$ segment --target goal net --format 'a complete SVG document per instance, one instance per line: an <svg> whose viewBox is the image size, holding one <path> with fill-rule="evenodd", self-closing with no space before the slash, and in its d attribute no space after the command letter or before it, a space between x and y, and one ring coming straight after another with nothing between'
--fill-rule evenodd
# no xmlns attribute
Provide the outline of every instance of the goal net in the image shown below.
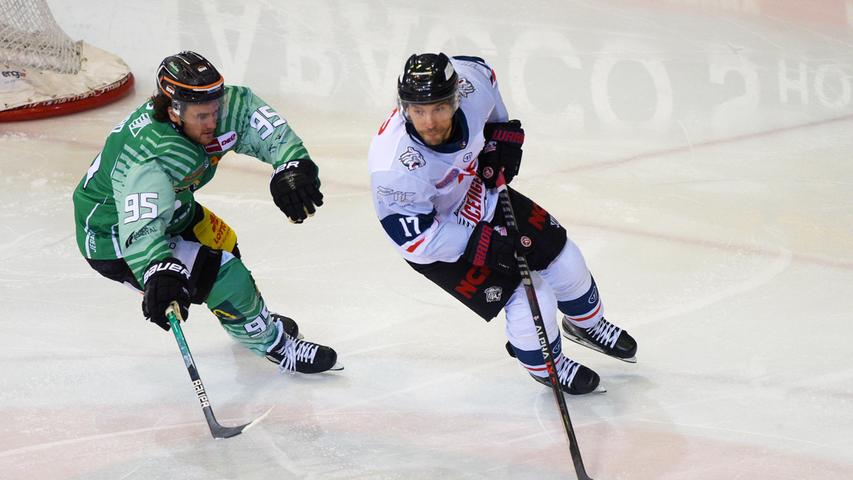
<svg viewBox="0 0 853 480"><path fill-rule="evenodd" d="M132 90L133 77L125 63L116 56L80 41L74 42L57 24L45 0L0 0L0 121L28 120L70 113L99 106L120 98Z"/></svg>

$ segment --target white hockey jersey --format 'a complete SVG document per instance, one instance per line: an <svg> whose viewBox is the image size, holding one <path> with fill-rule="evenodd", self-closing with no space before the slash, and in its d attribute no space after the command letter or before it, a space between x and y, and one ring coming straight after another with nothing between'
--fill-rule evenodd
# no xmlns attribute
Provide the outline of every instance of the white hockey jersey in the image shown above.
<svg viewBox="0 0 853 480"><path fill-rule="evenodd" d="M481 220L491 220L498 202L497 190L486 190L476 173L477 158L484 145L483 127L487 123L508 121L507 112L499 92L494 72L481 58L457 56L450 59L458 75L459 108L454 119L462 130L462 140L431 148L420 141L397 108L381 126L371 143L368 156L374 207L385 232L404 258L414 263L425 264L437 261L454 262L462 255L474 226Z"/></svg>

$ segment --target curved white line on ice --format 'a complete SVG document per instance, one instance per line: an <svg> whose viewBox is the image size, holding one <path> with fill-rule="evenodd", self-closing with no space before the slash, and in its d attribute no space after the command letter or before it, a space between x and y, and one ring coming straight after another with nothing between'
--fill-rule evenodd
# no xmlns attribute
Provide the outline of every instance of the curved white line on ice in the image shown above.
<svg viewBox="0 0 853 480"><path fill-rule="evenodd" d="M726 288L721 288L702 298L698 298L683 304L679 304L645 317L639 317L631 322L632 327L651 324L689 313L711 305L723 300L763 286L785 270L791 265L793 256L791 250L780 247L780 253L769 266L753 275L743 282L735 284Z"/></svg>

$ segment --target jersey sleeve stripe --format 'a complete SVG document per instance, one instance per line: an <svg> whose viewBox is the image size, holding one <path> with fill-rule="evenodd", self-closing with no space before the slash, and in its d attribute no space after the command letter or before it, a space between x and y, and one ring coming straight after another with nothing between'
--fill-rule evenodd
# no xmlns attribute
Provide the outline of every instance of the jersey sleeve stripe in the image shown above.
<svg viewBox="0 0 853 480"><path fill-rule="evenodd" d="M142 163L145 161L145 157L141 154L129 146L130 145L125 144L122 149L122 153L121 153L119 158L125 157L123 158L127 160L132 160L132 163Z"/></svg>
<svg viewBox="0 0 853 480"><path fill-rule="evenodd" d="M229 105L227 106L228 112L238 112L242 111L244 103L238 90L234 89L229 89ZM226 115L227 121L225 130L236 130L237 115Z"/></svg>
<svg viewBox="0 0 853 480"><path fill-rule="evenodd" d="M177 160L166 156L162 155L158 157L161 161L161 164L168 170L171 177L184 177L188 175L190 171L188 167Z"/></svg>
<svg viewBox="0 0 853 480"><path fill-rule="evenodd" d="M425 235L424 237L420 239L408 247L406 249L407 252L412 253L426 240Z"/></svg>
<svg viewBox="0 0 853 480"><path fill-rule="evenodd" d="M126 169L130 167L131 163L135 163L128 155L122 152L117 158L116 163L113 167L117 170L119 166L120 166Z"/></svg>
<svg viewBox="0 0 853 480"><path fill-rule="evenodd" d="M178 154L187 158L192 162L194 162L193 158L198 155L198 151L188 147L182 143L165 141L167 142L163 142L158 146L163 147L171 147L168 151Z"/></svg>
<svg viewBox="0 0 853 480"><path fill-rule="evenodd" d="M288 148L282 156L282 160L286 162L287 161L295 159L308 158L308 152L301 143L299 143Z"/></svg>
<svg viewBox="0 0 853 480"><path fill-rule="evenodd" d="M193 157L189 156L177 151L173 150L169 150L168 155L160 154L159 157L168 157L184 166L189 172L197 163Z"/></svg>
<svg viewBox="0 0 853 480"><path fill-rule="evenodd" d="M381 224L388 235L395 243L401 247L413 241L426 238L424 235L433 224L436 211L434 208L429 214L404 215L397 213L390 214L380 220Z"/></svg>

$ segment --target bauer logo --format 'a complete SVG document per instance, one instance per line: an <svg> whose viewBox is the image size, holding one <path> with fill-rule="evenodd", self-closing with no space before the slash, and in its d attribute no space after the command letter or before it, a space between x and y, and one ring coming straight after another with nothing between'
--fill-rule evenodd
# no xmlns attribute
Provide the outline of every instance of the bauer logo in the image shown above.
<svg viewBox="0 0 853 480"><path fill-rule="evenodd" d="M411 171L426 165L425 160L423 156L419 151L412 147L408 147L406 151L400 156L401 163L407 167L409 171Z"/></svg>
<svg viewBox="0 0 853 480"><path fill-rule="evenodd" d="M160 262L149 267L147 271L144 274L143 279L143 283L147 283L150 277L156 273L166 271L170 271L175 272L189 280L190 276L189 271L182 264L166 261L168 262Z"/></svg>
<svg viewBox="0 0 853 480"><path fill-rule="evenodd" d="M201 380L194 380L193 383L197 396L200 402L201 408L209 407L209 402L204 387L201 382Z"/></svg>

